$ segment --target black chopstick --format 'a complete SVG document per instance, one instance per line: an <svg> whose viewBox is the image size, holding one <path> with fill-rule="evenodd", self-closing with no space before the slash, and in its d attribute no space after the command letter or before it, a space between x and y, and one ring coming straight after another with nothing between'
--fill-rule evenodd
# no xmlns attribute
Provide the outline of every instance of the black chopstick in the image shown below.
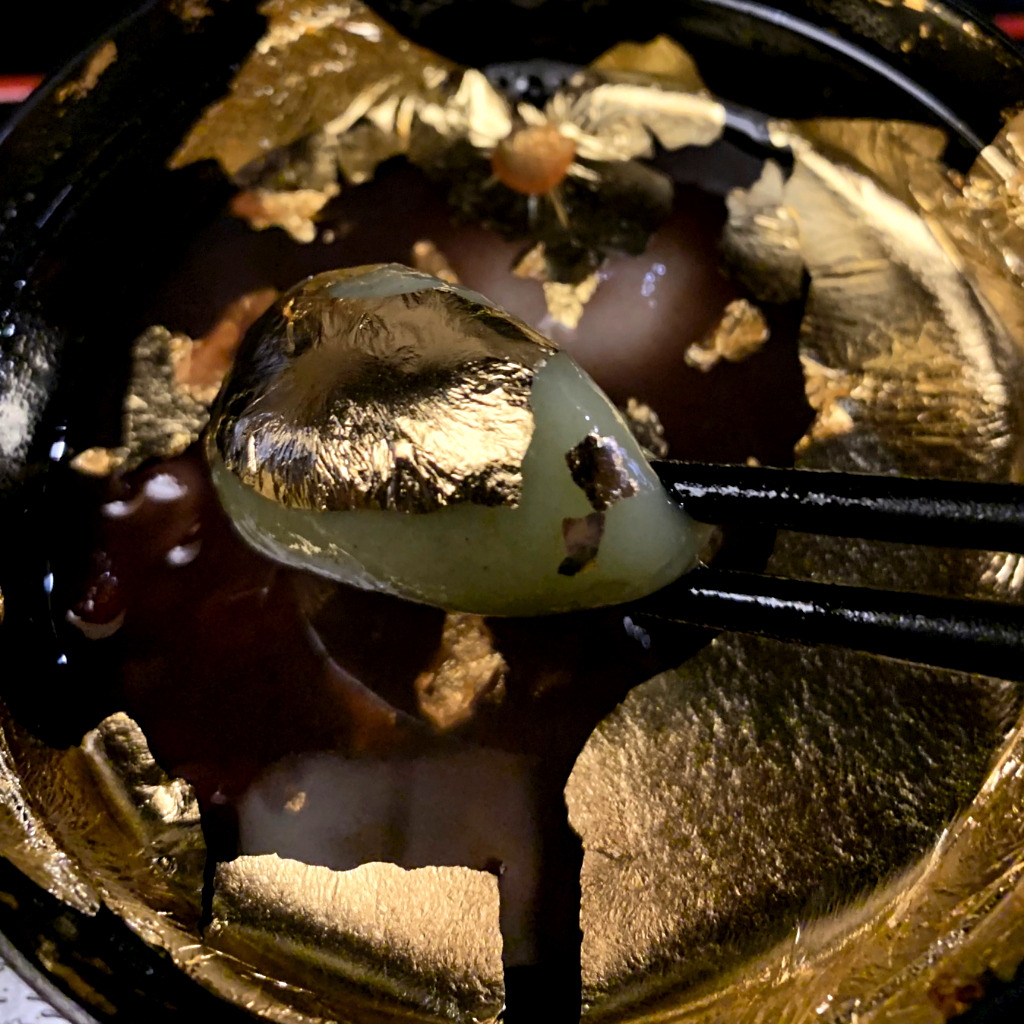
<svg viewBox="0 0 1024 1024"><path fill-rule="evenodd" d="M1024 607L988 602L820 583L728 570L700 568L650 597L630 606L630 617L641 622L646 617L760 635L809 645L830 644L932 666L1024 681Z"/></svg>
<svg viewBox="0 0 1024 1024"><path fill-rule="evenodd" d="M694 463L659 460L652 463L666 488L697 520L714 523L765 524L801 532L942 546L1024 553L1024 485L968 482L808 470Z"/></svg>
<svg viewBox="0 0 1024 1024"><path fill-rule="evenodd" d="M632 615L768 636L809 645L829 644L938 667L1024 681L1024 606L815 582L702 567L631 608ZM657 461L653 464L666 488L696 519L716 523L764 524L809 533L1024 553L1024 486L754 467Z"/></svg>

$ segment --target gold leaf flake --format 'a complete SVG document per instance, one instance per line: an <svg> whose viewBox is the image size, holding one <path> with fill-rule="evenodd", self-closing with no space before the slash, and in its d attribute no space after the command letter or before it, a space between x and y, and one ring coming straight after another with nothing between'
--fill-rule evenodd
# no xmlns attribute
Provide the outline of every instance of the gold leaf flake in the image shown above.
<svg viewBox="0 0 1024 1024"><path fill-rule="evenodd" d="M816 416L806 435L798 442L797 453L805 451L814 443L842 435L852 430L854 426L853 417L841 403L849 398L855 387L855 381L842 372L822 364L806 355L802 355L801 360L805 381L805 392L811 408L815 410Z"/></svg>
<svg viewBox="0 0 1024 1024"><path fill-rule="evenodd" d="M673 150L689 146L706 146L720 138L725 124L725 109L719 102L707 96L653 85L624 82L603 82L587 88L587 77L581 76L575 83L579 94L572 107L572 123L580 127L574 136L580 158L598 161L617 161L652 155L651 134L667 149Z"/></svg>
<svg viewBox="0 0 1024 1024"><path fill-rule="evenodd" d="M686 364L707 372L723 359L729 362L739 362L760 350L769 339L770 331L762 311L744 298L732 301L727 305L719 322L705 338L689 347L685 355Z"/></svg>
<svg viewBox="0 0 1024 1024"><path fill-rule="evenodd" d="M508 667L502 655L494 647L492 634L482 617L466 613L446 613L440 644L431 666L416 678L414 686L421 713L440 731L447 731L470 721L481 704L501 704L505 695L505 679Z"/></svg>
<svg viewBox="0 0 1024 1024"><path fill-rule="evenodd" d="M701 92L705 87L694 60L676 41L665 35L660 35L646 43L621 42L598 57L590 64L591 68L600 72L642 74L668 80L682 88L694 92Z"/></svg>
<svg viewBox="0 0 1024 1024"><path fill-rule="evenodd" d="M650 458L666 458L669 453L669 447L664 426L657 412L649 405L633 397L629 397L625 407L620 409L633 435Z"/></svg>
<svg viewBox="0 0 1024 1024"><path fill-rule="evenodd" d="M339 190L337 185L327 184L322 190L310 189L298 189L291 191L275 191L260 188L240 192L231 200L230 209L234 215L246 220L256 231L278 226L286 231L296 242L307 243L314 241L316 237L315 217Z"/></svg>
<svg viewBox="0 0 1024 1024"><path fill-rule="evenodd" d="M116 44L111 40L107 40L102 44L91 54L81 75L75 80L60 87L57 92L57 100L63 102L70 99L79 100L86 96L96 85L103 74L117 59L118 55Z"/></svg>
<svg viewBox="0 0 1024 1024"><path fill-rule="evenodd" d="M182 452L198 439L208 420L208 402L196 399L177 379L177 365L193 342L185 336L173 334L164 327L154 326L145 331L133 344L131 377L128 392L124 400L122 421L123 443L128 452L123 465L130 471L150 458L174 456Z"/></svg>
<svg viewBox="0 0 1024 1024"><path fill-rule="evenodd" d="M593 269L593 261L587 252L555 253L553 258L542 241L530 249L519 259L512 271L516 276L542 283L548 315L552 322L571 330L577 328L585 310L585 306L595 294L601 281L600 269Z"/></svg>
<svg viewBox="0 0 1024 1024"><path fill-rule="evenodd" d="M87 476L104 477L111 475L116 469L123 465L128 455L128 449L122 447L114 448L92 447L82 451L73 457L70 463L71 468Z"/></svg>
<svg viewBox="0 0 1024 1024"><path fill-rule="evenodd" d="M585 310L586 303L593 297L600 282L600 276L596 271L576 285L555 281L545 281L542 286L548 313L554 323L571 330L577 328Z"/></svg>

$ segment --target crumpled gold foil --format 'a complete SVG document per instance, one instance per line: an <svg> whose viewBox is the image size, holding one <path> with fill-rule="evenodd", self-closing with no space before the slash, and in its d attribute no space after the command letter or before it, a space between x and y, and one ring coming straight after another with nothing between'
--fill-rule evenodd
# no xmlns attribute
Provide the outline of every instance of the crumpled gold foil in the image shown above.
<svg viewBox="0 0 1024 1024"><path fill-rule="evenodd" d="M511 236L573 244L590 253L614 249L638 253L671 209L671 181L647 166L613 167L655 153L655 142L668 149L710 144L722 135L725 108L705 91L690 57L668 37L612 49L550 100L542 110L523 102L514 106L477 68L462 69L404 40L356 0L271 0L262 7L270 18L268 31L233 82L229 96L209 108L171 160L172 168L213 157L245 192L233 208L257 227L282 226L299 242L315 238L314 217L337 190L339 175L352 185L370 180L380 162L401 154L448 187L450 203L467 216ZM568 156L543 187L494 200L494 191L507 192L493 154L536 129L546 129L568 145ZM565 322L578 317L584 301L577 289L571 294L557 288L551 301ZM552 284L577 285L581 282L555 276Z"/></svg>
<svg viewBox="0 0 1024 1024"><path fill-rule="evenodd" d="M591 62L590 67L597 71L628 76L653 76L694 93L706 92L706 88L695 61L676 41L665 35L660 35L645 43L626 41L617 44Z"/></svg>
<svg viewBox="0 0 1024 1024"><path fill-rule="evenodd" d="M7 740L11 722L6 707L0 704L0 720L3 730L0 734L0 853L40 887L75 909L87 914L94 914L100 907L99 896L81 868L55 840L26 788Z"/></svg>
<svg viewBox="0 0 1024 1024"><path fill-rule="evenodd" d="M405 40L358 0L267 0L260 10L269 17L267 31L233 81L228 97L209 107L171 159L171 167L181 167L198 160L215 158L229 176L246 190L231 208L257 229L281 226L298 242L310 242L317 236L313 218L339 190L340 180L355 185L370 179L380 162L408 151L415 110L435 97L455 65Z"/></svg>
<svg viewBox="0 0 1024 1024"><path fill-rule="evenodd" d="M673 187L669 177L638 160L655 153L655 142L668 149L710 144L723 133L725 108L706 93L689 91L689 82L667 75L589 68L577 74L540 109L525 103L511 104L477 70L467 69L453 95L421 107L409 152L410 160L448 188L449 203L466 216L509 237L528 237L551 248L574 249L591 262L593 271L608 250L642 253L651 234L671 213ZM522 154L517 144L532 135L551 149L551 132L572 145L568 158L559 147L557 166L549 166L550 177L534 168L524 178L537 183L528 187L506 166L511 152L520 153L514 164L532 151L528 144ZM580 278L563 276L561 258L548 269L547 279L560 284L580 284ZM612 61L624 67L632 57L626 52ZM677 59L684 64L689 58L679 49Z"/></svg>
<svg viewBox="0 0 1024 1024"><path fill-rule="evenodd" d="M566 790L572 822L584 836L584 968L592 1019L690 1022L790 1020L931 1022L950 992L984 992L990 977L1008 978L1024 956L1021 761L1024 723L1016 724L994 767L989 758L1022 705L1020 686L826 648L810 649L725 634L697 658L635 690L588 742ZM747 218L762 274L793 272L793 239L812 282L799 344L816 421L798 448L800 464L812 467L995 480L1019 479L1021 354L1019 266L1012 214L1016 173L987 151L963 185L941 165L942 137L924 127L872 122L824 121L775 126L775 137L794 151L790 179L769 178L771 216ZM1024 578L1019 557L782 533L767 568L771 574L1021 601ZM1011 126L995 148L1009 160ZM780 221L796 227L778 245Z"/></svg>
<svg viewBox="0 0 1024 1024"><path fill-rule="evenodd" d="M44 746L11 721L5 729L14 764L27 791L32 793L47 828L61 849L69 852L105 904L122 916L143 939L172 950L200 920L205 850L197 802L186 782L168 778L155 763L139 727L123 713L114 714L85 736L82 745L61 752Z"/></svg>
<svg viewBox="0 0 1024 1024"><path fill-rule="evenodd" d="M229 95L208 109L171 160L174 168L202 159L216 159L228 175L269 188L275 186L271 155L319 132L325 141L336 139L375 109L401 103L408 96L432 96L454 65L406 41L358 0L268 0L260 9L269 18L267 31L232 83ZM277 186L321 188L327 179L290 180L285 168ZM396 112L381 134L400 139L405 118Z"/></svg>
<svg viewBox="0 0 1024 1024"><path fill-rule="evenodd" d="M721 243L723 259L731 275L759 301L777 303L794 301L800 297L805 269L799 243L798 225L792 211L785 204L783 171L776 161L770 159L765 162L760 179L750 189L734 189L726 197L728 216Z"/></svg>
<svg viewBox="0 0 1024 1024"><path fill-rule="evenodd" d="M515 506L521 489L521 465L534 431L529 399L534 373L554 350L543 338L496 309L486 309L448 286L381 298L336 298L330 292L335 285L348 287L359 274L389 272L385 267L319 274L282 297L263 337L250 345L230 377L213 422L210 442L239 479L265 496L290 507L335 511L346 509L389 509L405 512L426 512L460 502Z"/></svg>
<svg viewBox="0 0 1024 1024"><path fill-rule="evenodd" d="M415 1021L449 1020L468 1023L495 1021L504 1001L497 878L490 874L453 866L406 870L392 864L374 863L343 872L266 855L244 856L218 867L215 883L214 919L207 936L212 946L235 958L268 966L295 988L300 1006L309 1013L333 1004L349 1019L396 1019Z"/></svg>

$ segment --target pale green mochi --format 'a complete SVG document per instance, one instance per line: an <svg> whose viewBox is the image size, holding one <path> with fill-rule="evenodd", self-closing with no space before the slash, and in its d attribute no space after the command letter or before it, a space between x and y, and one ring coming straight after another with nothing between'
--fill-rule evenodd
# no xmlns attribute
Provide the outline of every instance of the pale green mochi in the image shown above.
<svg viewBox="0 0 1024 1024"><path fill-rule="evenodd" d="M694 566L706 533L669 498L622 417L593 381L562 351L547 356L537 370L529 397L535 428L522 464L522 490L517 508L461 502L428 512L365 510L322 511L289 507L244 484L227 468L214 444L207 445L212 477L224 508L245 540L270 558L350 584L449 609L492 615L533 615L614 604L640 598L666 585ZM570 472L567 454L588 437L613 439L620 468L634 493L614 500L599 512ZM566 574L565 520L583 520L603 517L603 531L594 556L575 574Z"/></svg>
<svg viewBox="0 0 1024 1024"><path fill-rule="evenodd" d="M276 560L357 586L451 609L494 615L530 615L613 604L642 597L668 584L695 565L700 536L692 520L670 500L617 410L565 353L557 353L539 370L530 396L536 429L523 464L522 498L517 508L460 504L424 514L381 511L319 512L285 507L246 487L213 456L212 474L223 505L240 533L251 545ZM566 557L562 520L585 516L594 511L582 489L573 481L566 459L567 452L590 434L615 438L626 458L638 492L611 505L605 513L605 528L595 560L574 576L561 575L558 570Z"/></svg>

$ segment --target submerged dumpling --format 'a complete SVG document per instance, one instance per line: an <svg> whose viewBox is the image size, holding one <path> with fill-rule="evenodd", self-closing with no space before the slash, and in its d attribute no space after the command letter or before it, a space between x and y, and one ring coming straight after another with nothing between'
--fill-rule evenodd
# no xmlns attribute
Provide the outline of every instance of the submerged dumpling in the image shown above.
<svg viewBox="0 0 1024 1024"><path fill-rule="evenodd" d="M671 582L694 564L702 532L668 497L618 412L585 373L551 342L474 292L398 265L379 265L314 275L291 290L249 331L216 404L207 438L207 454L220 499L244 539L276 560L357 586L455 610L502 615L528 615L618 603L645 595Z"/></svg>

